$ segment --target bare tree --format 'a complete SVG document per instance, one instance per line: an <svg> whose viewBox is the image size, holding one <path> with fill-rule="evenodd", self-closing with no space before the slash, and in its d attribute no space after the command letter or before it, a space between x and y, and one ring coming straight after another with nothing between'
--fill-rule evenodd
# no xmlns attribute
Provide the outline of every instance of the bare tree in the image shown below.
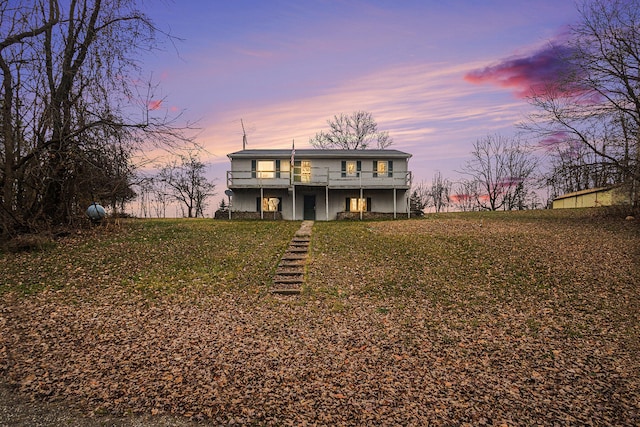
<svg viewBox="0 0 640 427"><path fill-rule="evenodd" d="M155 114L149 109L150 86L141 89L133 83L140 80L136 56L139 51L151 49L155 42L155 27L137 8L135 0L70 0L61 4L56 0L27 0L19 2L0 2L0 66L2 82L0 89L1 156L0 183L2 190L0 202L0 225L2 234L36 228L41 224L68 224L84 210L93 197L103 197L113 208L130 198L131 154L146 141L166 142L180 136L167 117ZM147 138L143 135L154 132L156 138Z"/></svg>
<svg viewBox="0 0 640 427"><path fill-rule="evenodd" d="M114 142L110 144L92 144L79 151L77 157L73 159L75 163L72 168L78 172L78 176L73 183L73 193L78 194L90 194L93 200L99 200L109 206L114 214L124 213L126 203L134 199L137 195L133 189L135 177L135 169L131 162L131 147L123 143Z"/></svg>
<svg viewBox="0 0 640 427"><path fill-rule="evenodd" d="M152 198L154 194L154 182L153 178L145 177L141 178L136 186L138 190L138 198L137 198L140 210L140 216L144 218L150 217ZM160 218L160 214L156 217Z"/></svg>
<svg viewBox="0 0 640 427"><path fill-rule="evenodd" d="M418 184L413 186L412 191L410 197L410 207L411 215L420 217L424 215L424 210L428 207L429 199L429 189L423 181Z"/></svg>
<svg viewBox="0 0 640 427"><path fill-rule="evenodd" d="M568 137L562 140L555 138L548 148L550 156L549 169L543 178L543 185L549 187L552 199L563 194L594 188L607 186L614 182L618 182L619 176L615 167L580 142Z"/></svg>
<svg viewBox="0 0 640 427"><path fill-rule="evenodd" d="M329 130L320 132L310 139L310 144L317 148L328 149L332 148L353 150L358 149L366 149L375 144L375 148L383 149L389 147L393 142L388 132L382 132L378 131L376 123L371 113L363 111L357 111L349 115L343 113L334 116L332 120L328 120Z"/></svg>
<svg viewBox="0 0 640 427"><path fill-rule="evenodd" d="M511 140L499 135L490 135L473 143L472 159L465 164L462 172L477 182L481 190L477 203L483 209L490 210L524 208L523 202L527 189L528 182L537 168L537 161L530 155L522 144L516 139Z"/></svg>
<svg viewBox="0 0 640 427"><path fill-rule="evenodd" d="M22 122L19 118L19 110L21 105L22 75L21 70L26 68L23 58L29 49L25 46L33 39L41 37L60 22L60 13L57 2L52 2L46 10L43 6L40 11L42 18L36 21L29 19L29 13L35 10L36 5L11 5L7 2L1 2L0 7L0 28L4 38L0 43L0 70L2 70L2 100L0 104L0 114L2 121L2 173L0 180L2 187L2 202L0 213L2 220L2 234L7 233L20 222L18 206L19 201L16 192L16 186L22 172L19 167L24 149L22 136L24 132Z"/></svg>
<svg viewBox="0 0 640 427"><path fill-rule="evenodd" d="M478 181L472 180L462 180L456 184L451 197L453 205L463 212L479 210L479 201L481 197L479 189Z"/></svg>
<svg viewBox="0 0 640 427"><path fill-rule="evenodd" d="M445 208L449 206L451 200L450 196L452 184L449 180L443 177L440 171L435 172L431 185L428 192L429 195L428 200L428 206L432 206L435 210L435 212L441 212Z"/></svg>
<svg viewBox="0 0 640 427"><path fill-rule="evenodd" d="M528 127L547 139L563 132L573 144L579 144L596 155L595 160L601 165L596 168L603 172L616 171L607 177L608 183L622 183L628 186L630 199L637 204L640 196L640 86L640 0L594 0L583 3L580 9L581 21L571 29L569 48L570 54L565 57L567 71L555 82L550 82L548 88L531 99L532 104L538 108L538 113L533 115Z"/></svg>
<svg viewBox="0 0 640 427"><path fill-rule="evenodd" d="M154 180L154 184L152 190L152 198L154 211L157 218L165 218L166 216L167 205L169 204L170 198L170 193L167 185L165 182Z"/></svg>
<svg viewBox="0 0 640 427"><path fill-rule="evenodd" d="M215 185L208 181L205 175L206 169L206 165L199 160L197 154L190 152L186 155L180 156L180 162L174 161L162 167L158 175L158 180L166 185L170 190L171 196L185 208L189 218L203 216L207 198L214 195Z"/></svg>

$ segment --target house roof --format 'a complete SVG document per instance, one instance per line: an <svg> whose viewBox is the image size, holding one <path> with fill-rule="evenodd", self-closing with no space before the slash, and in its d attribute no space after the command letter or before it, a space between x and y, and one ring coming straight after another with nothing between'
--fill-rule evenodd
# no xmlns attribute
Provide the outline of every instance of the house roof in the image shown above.
<svg viewBox="0 0 640 427"><path fill-rule="evenodd" d="M311 159L316 158L365 159L377 159L390 158L407 159L411 157L411 154L397 150L375 149L357 150L335 149L295 149L295 158ZM253 150L243 150L226 155L231 159L251 158L272 159L291 158L292 149L255 149Z"/></svg>

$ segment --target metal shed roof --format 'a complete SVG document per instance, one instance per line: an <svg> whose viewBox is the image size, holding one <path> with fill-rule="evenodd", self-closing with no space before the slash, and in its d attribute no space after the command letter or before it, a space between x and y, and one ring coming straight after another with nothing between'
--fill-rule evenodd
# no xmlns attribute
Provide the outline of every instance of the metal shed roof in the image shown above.
<svg viewBox="0 0 640 427"><path fill-rule="evenodd" d="M569 193L557 197L553 200L559 200L567 198L579 196L600 192L611 190L614 187L598 187L600 188L595 188L583 190L575 192Z"/></svg>

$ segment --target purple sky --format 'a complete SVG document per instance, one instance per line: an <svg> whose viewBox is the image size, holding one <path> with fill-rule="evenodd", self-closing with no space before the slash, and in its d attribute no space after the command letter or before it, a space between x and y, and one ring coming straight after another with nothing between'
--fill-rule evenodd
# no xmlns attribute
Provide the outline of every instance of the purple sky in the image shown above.
<svg viewBox="0 0 640 427"><path fill-rule="evenodd" d="M489 134L513 135L517 124L531 108L523 97L546 77L553 75L558 66L549 55L553 42L562 39L568 25L579 20L574 0L408 0L319 0L315 1L285 0L188 0L171 2L154 0L144 3L146 11L160 28L184 39L142 59L142 68L160 83L157 114L182 111L184 120L195 121L200 129L196 140L211 153L202 159L210 163L219 198L226 187L224 174L230 165L225 154L242 149L241 117L247 129L249 148L290 148L293 139L297 148L309 148L309 138L327 127L325 122L335 114L363 110L371 112L381 130L389 131L394 148L414 154L409 164L416 182L430 181L436 169L454 181L468 156L473 142Z"/></svg>

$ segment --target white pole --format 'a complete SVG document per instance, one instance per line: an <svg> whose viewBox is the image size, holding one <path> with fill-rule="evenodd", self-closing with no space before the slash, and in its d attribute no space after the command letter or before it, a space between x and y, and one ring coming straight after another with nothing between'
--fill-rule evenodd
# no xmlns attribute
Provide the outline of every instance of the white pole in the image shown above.
<svg viewBox="0 0 640 427"><path fill-rule="evenodd" d="M326 169L327 182L326 183L325 205L326 221L329 221L329 193L330 175L330 171L328 166Z"/></svg>
<svg viewBox="0 0 640 427"><path fill-rule="evenodd" d="M360 220L364 219L363 218L362 200L363 196L362 179L362 178L361 174L357 174L359 175L360 190L360 194L358 203L360 214Z"/></svg>
<svg viewBox="0 0 640 427"><path fill-rule="evenodd" d="M394 213L393 218L396 219L397 204L396 197L397 197L396 193L396 189L394 186L393 191L393 197Z"/></svg>
<svg viewBox="0 0 640 427"><path fill-rule="evenodd" d="M410 194L412 182L412 175L408 168L409 159L407 159L407 171L405 177L405 182L408 182L409 189L404 191L405 207L407 214L407 218L411 218L411 217Z"/></svg>
<svg viewBox="0 0 640 427"><path fill-rule="evenodd" d="M327 184L326 189L326 196L325 200L326 212L326 220L329 221L329 188Z"/></svg>
<svg viewBox="0 0 640 427"><path fill-rule="evenodd" d="M292 200L293 204L292 213L293 221L297 220L296 219L296 193L295 191L296 187L294 182L293 187Z"/></svg>
<svg viewBox="0 0 640 427"><path fill-rule="evenodd" d="M290 164L290 181L293 189L292 192L292 220L295 221L296 219L296 208L295 185L295 140L292 140L292 146Z"/></svg>

